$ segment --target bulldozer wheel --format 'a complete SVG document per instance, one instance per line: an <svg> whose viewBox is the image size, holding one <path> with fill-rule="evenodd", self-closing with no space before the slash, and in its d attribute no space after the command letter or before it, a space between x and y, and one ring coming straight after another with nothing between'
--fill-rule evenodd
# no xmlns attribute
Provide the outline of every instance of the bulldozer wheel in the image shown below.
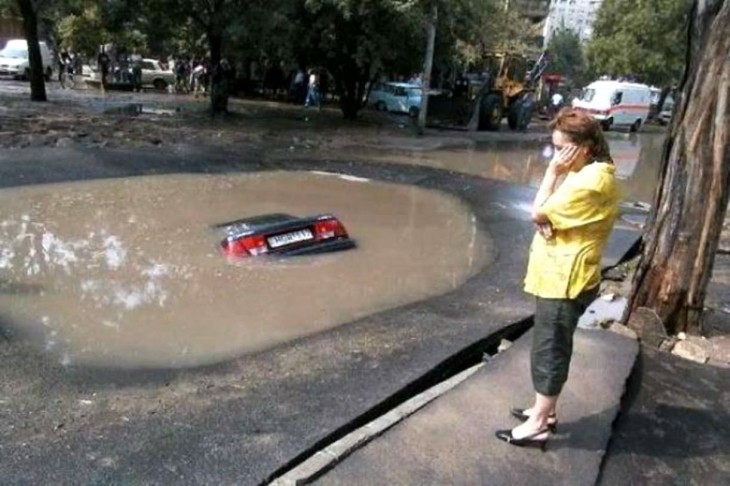
<svg viewBox="0 0 730 486"><path fill-rule="evenodd" d="M513 130L526 130L531 120L534 109L534 102L532 98L529 94L524 94L518 99L514 101L510 107L508 118L509 127Z"/></svg>
<svg viewBox="0 0 730 486"><path fill-rule="evenodd" d="M499 96L495 94L490 94L482 99L480 108L479 119L479 130L498 131L501 123L502 111L501 100Z"/></svg>
<svg viewBox="0 0 730 486"><path fill-rule="evenodd" d="M511 105L509 111L508 118L508 122L509 128L516 131L519 127L520 118L523 104L522 99L516 99Z"/></svg>

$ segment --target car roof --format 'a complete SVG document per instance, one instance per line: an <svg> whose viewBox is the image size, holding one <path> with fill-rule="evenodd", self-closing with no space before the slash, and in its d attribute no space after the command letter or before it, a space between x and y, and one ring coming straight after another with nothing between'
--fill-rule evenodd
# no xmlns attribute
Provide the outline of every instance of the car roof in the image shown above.
<svg viewBox="0 0 730 486"><path fill-rule="evenodd" d="M296 221L300 219L298 217L282 213L275 213L273 214L268 214L247 218L227 222L215 225L216 228L224 228L230 226L244 227L250 230L255 231L259 229L273 224Z"/></svg>
<svg viewBox="0 0 730 486"><path fill-rule="evenodd" d="M4 47L21 47L27 48L27 41L24 39L10 39L8 40L7 40Z"/></svg>
<svg viewBox="0 0 730 486"><path fill-rule="evenodd" d="M588 85L588 88L595 88L599 87L610 88L636 88L649 90L650 89L647 85L638 83L628 82L613 80L599 80L593 82Z"/></svg>
<svg viewBox="0 0 730 486"><path fill-rule="evenodd" d="M385 82L387 83L383 83L383 84L395 87L412 88L420 89L423 87L422 86L415 84L400 82Z"/></svg>

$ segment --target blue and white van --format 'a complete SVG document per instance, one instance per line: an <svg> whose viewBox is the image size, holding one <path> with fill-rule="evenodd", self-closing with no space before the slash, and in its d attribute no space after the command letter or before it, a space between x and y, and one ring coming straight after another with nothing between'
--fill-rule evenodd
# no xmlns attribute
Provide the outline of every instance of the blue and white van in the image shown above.
<svg viewBox="0 0 730 486"><path fill-rule="evenodd" d="M379 111L385 111L403 113L407 113L413 117L417 117L420 110L423 91L422 87L419 85L404 83L389 82L387 83L379 83L374 86L369 96L368 103Z"/></svg>

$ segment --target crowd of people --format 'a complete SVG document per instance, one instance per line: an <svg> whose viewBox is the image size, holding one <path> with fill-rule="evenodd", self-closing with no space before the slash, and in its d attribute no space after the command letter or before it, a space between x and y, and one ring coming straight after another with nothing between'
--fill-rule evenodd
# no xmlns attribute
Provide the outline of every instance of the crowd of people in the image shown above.
<svg viewBox="0 0 730 486"><path fill-rule="evenodd" d="M82 73L83 69L84 59L80 53L69 50L62 50L59 55L58 60L58 80L63 88L72 87L73 85L74 76Z"/></svg>
<svg viewBox="0 0 730 486"><path fill-rule="evenodd" d="M142 65L143 59L140 53L135 49L130 52L123 46L105 45L100 47L97 57L97 67L101 75L101 83L104 88L110 83L123 84L131 85L134 91L141 91L142 87Z"/></svg>
<svg viewBox="0 0 730 486"><path fill-rule="evenodd" d="M330 91L328 74L325 68L301 66L286 73L283 64L262 64L259 69L252 69L254 75L244 69L244 75L239 79L235 63L223 58L215 67L209 57L180 53L159 61L161 70L172 73L166 88L171 92L201 96L213 95L222 96L221 89L227 92L236 91L278 99L285 99L304 106L320 108L327 102ZM144 59L137 49L128 49L123 45L107 44L99 47L95 61L86 59L79 53L65 49L60 52L58 58L58 79L64 87L71 87L74 75L81 76L84 64L96 69L103 89L113 85L123 85L137 91L142 91ZM215 85L218 92L212 93Z"/></svg>
<svg viewBox="0 0 730 486"><path fill-rule="evenodd" d="M284 70L280 65L276 65L265 68L262 82L261 91L264 96L278 99L284 96L293 102L307 106L315 106L319 108L327 101L329 94L329 76L325 68L317 67L308 68L302 67L292 70L286 76Z"/></svg>
<svg viewBox="0 0 730 486"><path fill-rule="evenodd" d="M210 57L200 57L184 55L178 55L173 58L169 67L175 74L175 82L173 90L179 93L194 93L196 97L201 94L204 95L210 91L211 77L214 71ZM226 70L233 71L233 68L226 59L220 62ZM229 77L235 77L234 71Z"/></svg>

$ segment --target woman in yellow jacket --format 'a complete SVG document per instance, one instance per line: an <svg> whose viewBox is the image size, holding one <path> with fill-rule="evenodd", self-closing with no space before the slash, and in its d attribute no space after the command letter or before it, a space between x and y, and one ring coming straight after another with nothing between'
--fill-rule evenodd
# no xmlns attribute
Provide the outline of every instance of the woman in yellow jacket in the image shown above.
<svg viewBox="0 0 730 486"><path fill-rule="evenodd" d="M548 167L534 202L532 217L538 228L532 243L525 283L525 291L536 296L536 308L531 356L531 373L536 396L533 406L527 409L513 408L511 414L524 422L513 429L496 431L497 437L511 444L521 446L531 445L544 446L557 421L556 406L559 395L567 379L573 344L573 336L579 318L598 293L602 253L618 212L619 196L614 177L615 170L600 124L586 113L570 108L560 111L551 125L555 154ZM563 183L557 183L564 176Z"/></svg>

